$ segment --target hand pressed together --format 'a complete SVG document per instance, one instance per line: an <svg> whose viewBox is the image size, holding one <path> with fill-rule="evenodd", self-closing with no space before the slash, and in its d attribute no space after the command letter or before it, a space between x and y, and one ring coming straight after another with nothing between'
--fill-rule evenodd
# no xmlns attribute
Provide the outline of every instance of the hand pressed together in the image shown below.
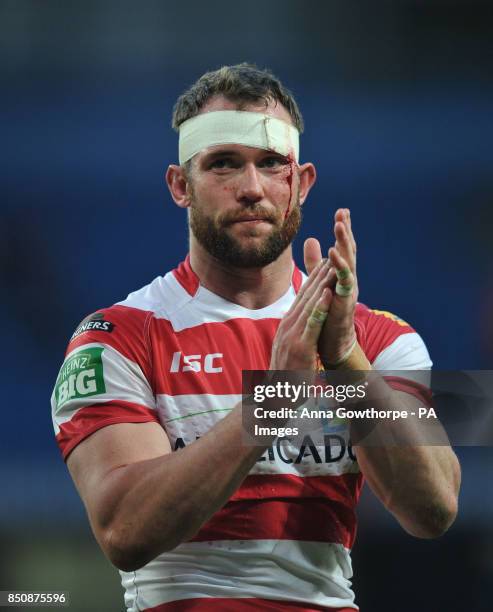
<svg viewBox="0 0 493 612"><path fill-rule="evenodd" d="M320 333L318 347L320 357L324 366L329 367L339 363L348 353L355 344L356 338L354 323L354 314L358 296L358 286L356 270L356 253L357 249L351 225L350 209L338 209L335 214L334 221L335 244L328 249L329 267L329 288L330 296L327 300L329 304L327 318ZM322 253L319 241L314 238L310 238L305 241L304 250L305 267L309 275L322 259Z"/></svg>
<svg viewBox="0 0 493 612"><path fill-rule="evenodd" d="M300 289L290 309L282 319L274 339L270 366L270 370L315 370L317 366L318 346L319 339L323 324L333 298L333 294L329 287L331 276L329 261L320 259L312 268L308 279Z"/></svg>

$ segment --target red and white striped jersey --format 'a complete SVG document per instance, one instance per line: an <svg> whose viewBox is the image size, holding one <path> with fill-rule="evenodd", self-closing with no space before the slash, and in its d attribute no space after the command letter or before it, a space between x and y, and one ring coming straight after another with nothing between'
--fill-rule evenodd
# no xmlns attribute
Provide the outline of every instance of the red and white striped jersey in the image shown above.
<svg viewBox="0 0 493 612"><path fill-rule="evenodd" d="M331 435L330 445L321 448L306 438L301 447L295 447L286 439L279 438L268 448L230 500L207 522L193 539L161 555L136 572L121 572L127 609L154 611L218 611L269 610L297 612L356 609L350 580L352 576L350 552L356 533L355 508L363 481L344 427ZM269 368L272 341L281 318L287 312L305 276L295 266L290 288L280 299L265 308L250 310L219 297L201 285L187 258L178 268L128 296L126 300L96 313L84 320L72 336L52 397L53 421L58 443L65 459L75 446L99 429L113 423L157 421L165 429L174 452L193 442L217 423L241 400L243 370L261 370ZM379 369L406 370L431 368L431 361L421 337L406 323L388 312L374 311L358 303L356 311L357 338L372 365ZM399 389L406 389L406 379L400 379ZM409 391L416 393L415 385L409 380Z"/></svg>

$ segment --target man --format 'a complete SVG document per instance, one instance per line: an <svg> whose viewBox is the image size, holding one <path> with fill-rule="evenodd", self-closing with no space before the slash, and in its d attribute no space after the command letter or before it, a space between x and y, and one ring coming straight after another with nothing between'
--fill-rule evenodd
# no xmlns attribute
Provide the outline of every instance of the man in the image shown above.
<svg viewBox="0 0 493 612"><path fill-rule="evenodd" d="M170 165L165 178L176 205L189 210L190 254L177 268L122 301L85 319L73 335L52 397L55 431L72 477L85 504L95 536L108 558L121 570L127 609L148 611L355 610L349 552L355 536L355 506L364 478L406 530L419 537L434 537L444 532L455 518L460 475L457 460L449 447L381 448L349 447L346 431L336 458L312 445L309 452L278 439L266 448L242 444L241 370L316 370L320 361L325 368L353 370L430 368L431 364L425 346L414 330L396 317L357 305L356 251L349 211L340 209L335 214L335 243L323 261L319 243L311 238L305 245L306 280L292 261L291 243L300 225L301 209L316 178L314 165L298 162L298 136L304 125L293 96L269 72L244 64L205 74L176 103L173 122L180 134L179 165ZM395 401L422 402L417 386L404 378L393 382Z"/></svg>

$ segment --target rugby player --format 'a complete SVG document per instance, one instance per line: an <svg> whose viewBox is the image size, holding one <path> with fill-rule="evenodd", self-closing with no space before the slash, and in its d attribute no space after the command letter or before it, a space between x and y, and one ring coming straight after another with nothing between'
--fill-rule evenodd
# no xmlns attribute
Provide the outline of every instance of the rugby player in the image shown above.
<svg viewBox="0 0 493 612"><path fill-rule="evenodd" d="M460 476L458 461L449 446L383 447L350 447L347 431L341 434L338 453L312 445L299 447L279 438L264 446L247 446L242 443L241 370L317 370L321 362L326 369L365 370L377 369L408 370L432 367L424 342L412 327L391 314L372 310L357 302L356 245L348 209L336 210L333 227L335 239L324 260L319 242L310 238L305 245L306 276L293 264L291 244L300 226L301 210L316 179L314 164L299 162L299 138L304 123L292 94L269 72L244 63L207 73L177 100L172 123L179 133L179 165L170 165L165 178L175 204L189 212L190 254L176 268L116 304L92 314L74 331L52 396L53 418L57 439L102 550L121 572L127 610L235 612L258 610L305 612L317 610L347 611L357 609L350 581L352 575L350 553L356 530L355 508L364 479L408 533L428 539L442 534L455 519ZM393 399L419 404L425 401L414 383L404 377L391 383Z"/></svg>

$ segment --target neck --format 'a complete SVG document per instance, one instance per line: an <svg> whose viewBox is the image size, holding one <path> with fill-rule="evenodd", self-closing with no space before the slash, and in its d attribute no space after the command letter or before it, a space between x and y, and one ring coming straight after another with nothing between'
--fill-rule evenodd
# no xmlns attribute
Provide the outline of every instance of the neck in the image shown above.
<svg viewBox="0 0 493 612"><path fill-rule="evenodd" d="M291 245L273 262L264 267L252 268L246 268L234 267L211 256L195 239L193 234L190 238L190 262L193 270L204 287L227 300L250 309L257 309L265 307L275 302L287 291L290 286L293 270Z"/></svg>

